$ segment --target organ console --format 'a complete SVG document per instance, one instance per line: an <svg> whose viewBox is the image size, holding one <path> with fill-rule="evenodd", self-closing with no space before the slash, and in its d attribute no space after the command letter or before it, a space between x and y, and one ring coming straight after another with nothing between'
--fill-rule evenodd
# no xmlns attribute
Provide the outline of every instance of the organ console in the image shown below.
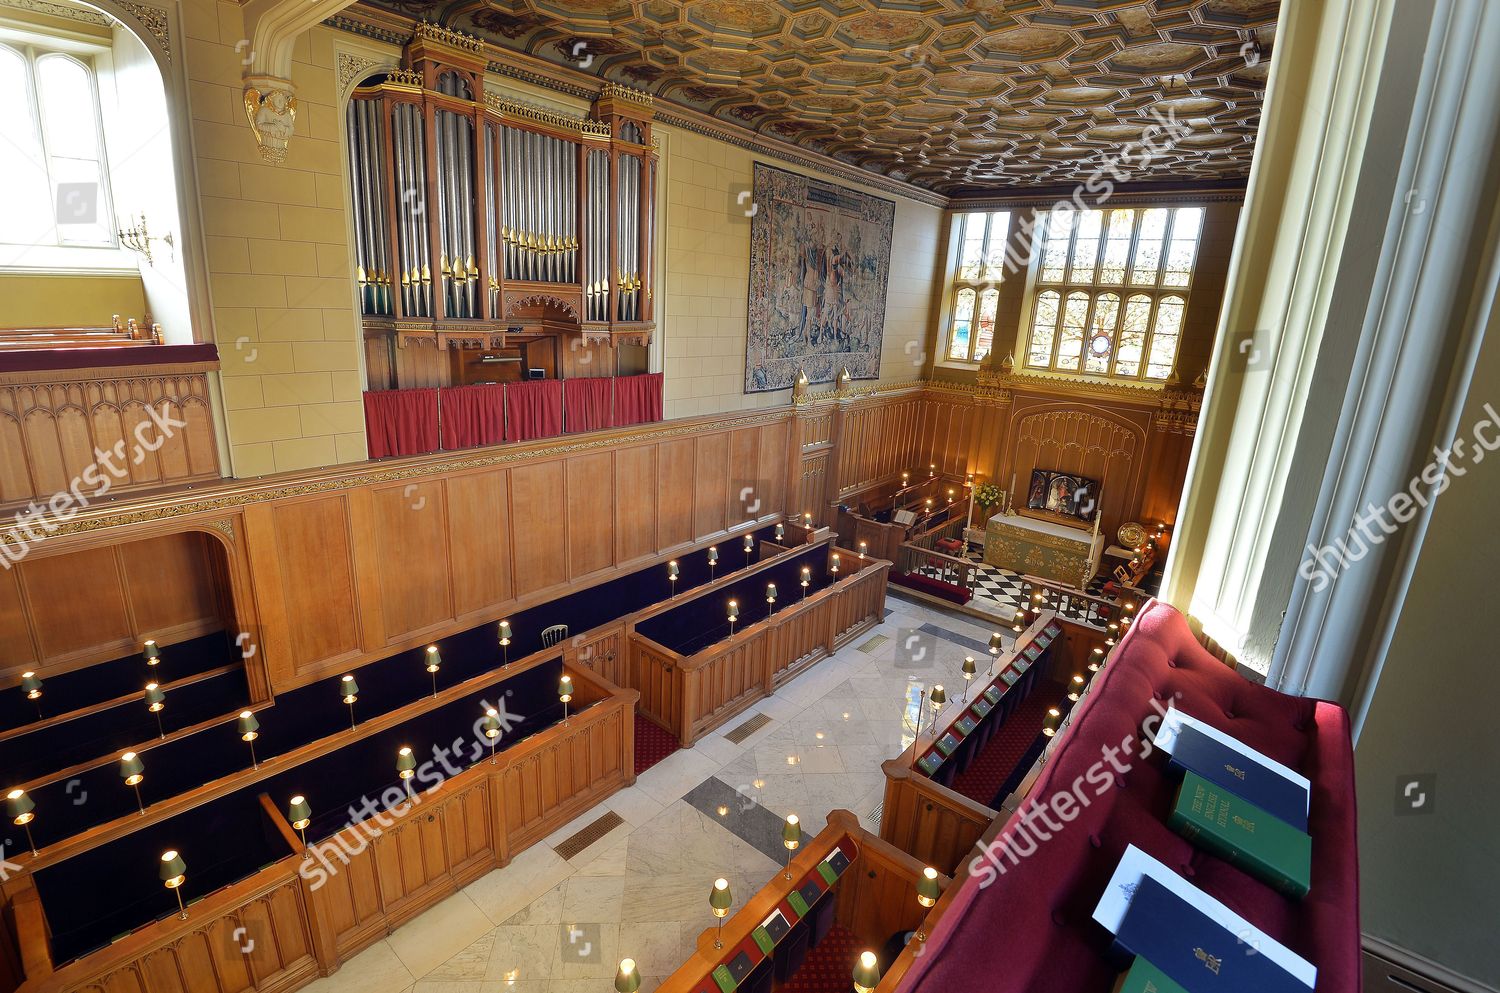
<svg viewBox="0 0 1500 993"><path fill-rule="evenodd" d="M355 90L346 119L361 308L367 337L416 335L444 346L504 347L507 331L580 336L587 341L646 343L654 326L651 263L655 231L654 202L658 155L652 136L652 99L643 93L606 83L587 119L513 101L483 89L486 61L481 40L457 31L422 22L405 49L405 68L369 78Z"/></svg>

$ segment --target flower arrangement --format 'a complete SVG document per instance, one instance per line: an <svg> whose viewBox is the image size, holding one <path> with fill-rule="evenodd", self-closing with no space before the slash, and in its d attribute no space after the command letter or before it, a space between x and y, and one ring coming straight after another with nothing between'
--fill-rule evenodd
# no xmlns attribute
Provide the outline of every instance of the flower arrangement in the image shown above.
<svg viewBox="0 0 1500 993"><path fill-rule="evenodd" d="M974 495L974 500L980 507L987 508L998 505L1002 498L1002 491L995 483L984 483L975 488Z"/></svg>

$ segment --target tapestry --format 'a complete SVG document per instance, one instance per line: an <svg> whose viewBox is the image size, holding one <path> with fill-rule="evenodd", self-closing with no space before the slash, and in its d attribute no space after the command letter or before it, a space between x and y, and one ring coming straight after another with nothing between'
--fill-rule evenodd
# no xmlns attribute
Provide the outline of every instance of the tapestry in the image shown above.
<svg viewBox="0 0 1500 993"><path fill-rule="evenodd" d="M790 389L801 369L811 383L833 382L845 367L855 380L878 379L894 215L894 202L758 163L754 172L745 393Z"/></svg>

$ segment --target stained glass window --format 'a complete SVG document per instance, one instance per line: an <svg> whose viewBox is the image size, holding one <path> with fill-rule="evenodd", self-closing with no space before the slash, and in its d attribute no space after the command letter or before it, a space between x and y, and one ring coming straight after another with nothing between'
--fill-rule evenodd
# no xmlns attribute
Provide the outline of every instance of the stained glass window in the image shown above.
<svg viewBox="0 0 1500 993"><path fill-rule="evenodd" d="M977 362L984 360L993 347L999 295L993 285L1003 280L1007 266L1007 242L1010 219L1009 211L971 212L955 215L954 222L957 228L957 256L955 264L949 342L946 355L950 361Z"/></svg>

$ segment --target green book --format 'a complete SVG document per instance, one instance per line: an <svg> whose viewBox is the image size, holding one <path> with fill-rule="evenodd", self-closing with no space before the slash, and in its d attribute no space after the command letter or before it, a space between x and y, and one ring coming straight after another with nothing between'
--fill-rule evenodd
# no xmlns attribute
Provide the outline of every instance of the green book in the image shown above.
<svg viewBox="0 0 1500 993"><path fill-rule="evenodd" d="M757 926L752 933L752 937L755 943L764 954L770 954L775 947L775 943L767 930L762 926Z"/></svg>
<svg viewBox="0 0 1500 993"><path fill-rule="evenodd" d="M800 919L806 916L809 910L809 906L798 891L794 890L787 894L786 898L788 903L793 909Z"/></svg>
<svg viewBox="0 0 1500 993"><path fill-rule="evenodd" d="M1306 895L1310 887L1311 840L1309 835L1264 812L1259 808L1187 771L1168 822L1170 827L1195 845L1228 861L1288 896L1299 899Z"/></svg>
<svg viewBox="0 0 1500 993"><path fill-rule="evenodd" d="M1114 989L1114 993L1188 993L1182 986L1172 980L1144 958L1137 956L1129 970L1121 976Z"/></svg>
<svg viewBox="0 0 1500 993"><path fill-rule="evenodd" d="M727 966L722 964L714 968L711 974L722 993L732 993L738 985Z"/></svg>

